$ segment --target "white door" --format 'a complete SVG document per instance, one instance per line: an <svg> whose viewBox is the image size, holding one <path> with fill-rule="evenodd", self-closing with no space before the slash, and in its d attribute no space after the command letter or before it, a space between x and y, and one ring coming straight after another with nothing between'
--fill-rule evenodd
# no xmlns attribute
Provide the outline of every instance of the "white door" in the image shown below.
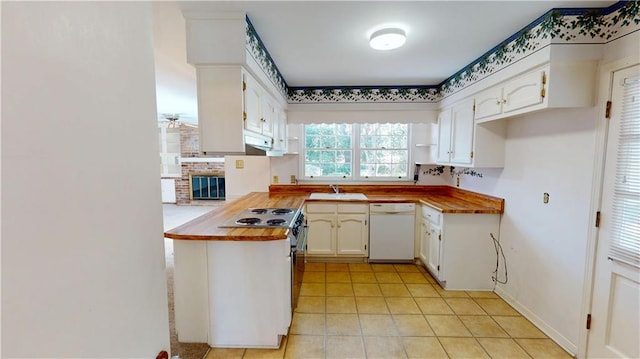
<svg viewBox="0 0 640 359"><path fill-rule="evenodd" d="M640 170L640 66L636 66L615 73L612 91L612 108L609 128L602 194L601 218L596 255L590 329L587 350L587 358L640 358Z"/></svg>

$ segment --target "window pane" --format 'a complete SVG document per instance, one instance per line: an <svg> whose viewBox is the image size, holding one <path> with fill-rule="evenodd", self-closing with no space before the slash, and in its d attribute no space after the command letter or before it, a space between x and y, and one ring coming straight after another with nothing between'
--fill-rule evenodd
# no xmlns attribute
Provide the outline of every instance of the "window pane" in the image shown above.
<svg viewBox="0 0 640 359"><path fill-rule="evenodd" d="M360 176L363 177L408 177L409 141L409 133L407 124L362 124L360 130L360 144L361 148L360 159Z"/></svg>
<svg viewBox="0 0 640 359"><path fill-rule="evenodd" d="M304 126L305 140L305 169L304 176L309 177L351 177L352 173L352 125L346 124L311 124Z"/></svg>

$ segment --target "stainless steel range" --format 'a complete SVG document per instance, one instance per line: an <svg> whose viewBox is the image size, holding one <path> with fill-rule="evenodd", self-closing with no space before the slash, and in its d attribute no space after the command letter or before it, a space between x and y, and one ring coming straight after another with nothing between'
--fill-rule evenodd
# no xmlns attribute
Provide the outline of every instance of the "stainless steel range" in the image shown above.
<svg viewBox="0 0 640 359"><path fill-rule="evenodd" d="M290 228L289 237L291 244L291 290L291 296L292 310L296 308L301 287L305 268L305 261L306 239L309 227L305 225L304 216L302 212L294 208L248 208L224 223L219 227L232 228Z"/></svg>

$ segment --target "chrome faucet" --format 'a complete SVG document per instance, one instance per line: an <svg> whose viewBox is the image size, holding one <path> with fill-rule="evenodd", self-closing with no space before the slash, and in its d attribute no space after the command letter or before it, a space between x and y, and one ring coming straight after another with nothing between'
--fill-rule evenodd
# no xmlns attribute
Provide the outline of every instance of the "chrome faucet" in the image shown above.
<svg viewBox="0 0 640 359"><path fill-rule="evenodd" d="M338 185L332 184L330 184L331 189L336 193L334 194L338 194L339 193L339 189Z"/></svg>

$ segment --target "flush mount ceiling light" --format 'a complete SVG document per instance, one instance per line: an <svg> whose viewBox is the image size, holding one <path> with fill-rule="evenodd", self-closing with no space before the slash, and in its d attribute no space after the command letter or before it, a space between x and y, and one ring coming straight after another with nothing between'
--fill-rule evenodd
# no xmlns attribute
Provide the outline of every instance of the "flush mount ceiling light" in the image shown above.
<svg viewBox="0 0 640 359"><path fill-rule="evenodd" d="M385 28L374 32L371 34L370 41L370 45L373 49L380 50L388 50L395 49L401 47L405 43L406 39L406 35L405 31L399 28Z"/></svg>

